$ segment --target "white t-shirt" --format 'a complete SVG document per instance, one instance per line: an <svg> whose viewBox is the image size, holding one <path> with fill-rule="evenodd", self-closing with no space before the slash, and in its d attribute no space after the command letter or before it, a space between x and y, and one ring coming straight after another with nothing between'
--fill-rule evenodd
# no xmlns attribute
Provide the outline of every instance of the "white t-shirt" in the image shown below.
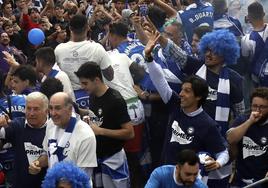
<svg viewBox="0 0 268 188"><path fill-rule="evenodd" d="M67 157L63 160L66 161L70 161L74 162L74 164L81 168L95 167L97 166L96 149L96 141L95 136L93 131L88 124L77 118L77 122L73 131L72 135L70 139L67 143L63 152L66 157L67 154ZM52 119L50 119L47 123L46 133L45 137L43 141L43 146L44 150L48 153L48 140L52 139L52 135L56 135L57 141L59 141L63 134L65 130L57 126L53 123ZM49 166L51 168L50 163ZM56 132L56 134L53 133Z"/></svg>
<svg viewBox="0 0 268 188"><path fill-rule="evenodd" d="M69 76L72 86L73 90L77 90L82 88L81 87L79 83L79 78L78 80L77 76L73 73L78 70L80 66L86 62L92 61L96 63L100 66L101 70L103 70L107 68L111 65L111 61L108 54L105 50L100 44L96 43L93 41L86 41L76 42L70 41L66 43L62 43L57 46L55 50L56 60L62 70Z"/></svg>
<svg viewBox="0 0 268 188"><path fill-rule="evenodd" d="M120 53L116 50L112 50L114 51L109 51L108 53L112 61L112 65L114 72L114 79L111 81L107 81L104 77L104 82L110 87L120 92L121 96L122 95L125 100L135 97L137 97L137 94L133 87L134 86L134 82L131 75L129 68L130 66L133 62L126 54Z"/></svg>

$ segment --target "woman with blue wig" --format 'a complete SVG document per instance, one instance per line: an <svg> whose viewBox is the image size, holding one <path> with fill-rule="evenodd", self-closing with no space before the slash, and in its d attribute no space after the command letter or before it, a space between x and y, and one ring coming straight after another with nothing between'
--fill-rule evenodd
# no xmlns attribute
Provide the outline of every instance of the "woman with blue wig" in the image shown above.
<svg viewBox="0 0 268 188"><path fill-rule="evenodd" d="M145 49L147 54L146 59L152 59L152 57L148 57L148 49L152 50L156 40L159 42L163 49L163 53L165 57L168 57L174 60L179 68L183 70L188 75L195 74L206 80L209 87L209 93L205 103L202 107L209 115L213 119L218 123L222 135L224 138L229 127L229 120L232 109L234 116L243 114L245 109L244 104L242 88L242 77L236 72L227 67L230 65L235 64L240 54L240 48L235 36L227 30L217 30L206 34L200 40L199 47L201 58L197 59L187 55L185 52L170 40L156 33L149 41ZM216 154L217 161L213 159L214 167L208 174L208 187L213 188L226 188L228 183L229 177L232 171L231 165L228 163L229 159L229 154L227 148L226 150ZM218 161L219 158L224 159L225 162L220 164ZM156 88L160 91L164 88Z"/></svg>
<svg viewBox="0 0 268 188"><path fill-rule="evenodd" d="M42 188L91 188L90 183L89 185L90 180L86 173L82 170L70 162L60 162L56 164L49 170L48 171L42 184Z"/></svg>

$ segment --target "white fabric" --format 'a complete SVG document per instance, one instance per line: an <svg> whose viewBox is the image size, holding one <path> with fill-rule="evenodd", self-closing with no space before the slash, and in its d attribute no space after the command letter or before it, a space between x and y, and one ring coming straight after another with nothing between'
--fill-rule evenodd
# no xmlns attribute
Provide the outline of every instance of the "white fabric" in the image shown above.
<svg viewBox="0 0 268 188"><path fill-rule="evenodd" d="M114 79L111 81L107 81L104 77L104 82L110 87L120 92L120 93L123 97L126 100L138 96L136 92L133 87L134 86L134 82L131 75L129 68L133 62L126 54L120 53L119 54L118 50L114 50L108 52L114 72Z"/></svg>
<svg viewBox="0 0 268 188"><path fill-rule="evenodd" d="M137 97L137 100L131 102L127 102L127 107L128 113L130 117L132 125L139 125L145 121L145 117L144 108L142 103Z"/></svg>
<svg viewBox="0 0 268 188"><path fill-rule="evenodd" d="M89 125L79 119L77 121L71 137L67 143L66 147L63 152L63 153L68 156L63 160L67 161L71 161L79 167L83 168L88 167L95 167L97 166L96 155L96 141L95 136L92 130ZM65 130L57 126L53 123L52 119L50 119L47 124L46 134L43 143L43 147L45 151L48 151L48 139L53 139L55 136L58 140L62 137ZM49 162L49 167L51 168L52 166Z"/></svg>
<svg viewBox="0 0 268 188"><path fill-rule="evenodd" d="M63 91L66 93L70 96L71 96L72 100L75 101L75 97L74 92L72 87L71 82L68 76L65 72L61 70L57 64L55 64L52 68L59 71L56 75L55 78L59 80L60 80L63 85ZM40 82L44 82L45 81L47 77L45 75Z"/></svg>
<svg viewBox="0 0 268 188"><path fill-rule="evenodd" d="M242 56L247 57L249 57L251 61L255 53L256 42L254 40L250 40L250 34L251 33L247 34L241 39L241 50ZM263 38L264 42L267 38L268 36L268 26L266 26L265 30L260 32L259 31L259 35Z"/></svg>
<svg viewBox="0 0 268 188"><path fill-rule="evenodd" d="M76 42L70 41L66 43L62 43L57 46L55 50L56 60L62 70L69 76L72 86L73 90L77 90L81 88L78 77L73 73L78 70L80 66L86 62L92 61L98 64L102 70L106 69L107 68L111 65L111 61L108 54L103 47L99 44L92 41L86 41Z"/></svg>

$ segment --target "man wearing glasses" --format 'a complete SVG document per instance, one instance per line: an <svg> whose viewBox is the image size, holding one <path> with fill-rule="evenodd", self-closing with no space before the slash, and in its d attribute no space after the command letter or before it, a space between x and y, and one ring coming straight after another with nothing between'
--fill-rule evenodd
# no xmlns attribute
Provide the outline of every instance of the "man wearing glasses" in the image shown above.
<svg viewBox="0 0 268 188"><path fill-rule="evenodd" d="M236 169L234 181L235 186L242 187L264 178L268 170L268 154L267 150L268 146L268 88L263 87L261 88L257 88L253 93L251 97L251 111L250 115L245 115L236 119L233 124L232 128L228 130L227 135L227 139L231 147L231 151L236 154L237 154ZM262 186L267 188L267 184Z"/></svg>

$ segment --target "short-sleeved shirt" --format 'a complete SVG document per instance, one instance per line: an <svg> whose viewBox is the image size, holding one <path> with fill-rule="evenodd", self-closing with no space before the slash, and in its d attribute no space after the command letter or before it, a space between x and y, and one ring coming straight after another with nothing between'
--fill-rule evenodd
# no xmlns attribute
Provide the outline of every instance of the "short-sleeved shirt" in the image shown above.
<svg viewBox="0 0 268 188"><path fill-rule="evenodd" d="M250 179L254 178L255 180L259 180L265 177L268 170L268 154L267 150L268 146L268 119L265 124L256 123L250 126L246 133L238 144L238 155L236 163L236 168L238 172L243 179ZM234 122L232 127L236 127L240 125L246 121L250 117L245 115L237 118Z"/></svg>
<svg viewBox="0 0 268 188"><path fill-rule="evenodd" d="M66 43L62 43L57 46L55 50L56 61L59 65L63 72L64 70L69 77L74 91L75 90L81 89L81 88L78 77L73 73L78 70L81 65L87 62L91 61L96 63L100 66L101 70L103 70L107 68L111 65L111 61L109 55L101 45L92 41L86 41L76 42L70 41Z"/></svg>
<svg viewBox="0 0 268 188"><path fill-rule="evenodd" d="M67 143L63 151L64 159L64 161L71 161L79 167L82 168L92 167L96 167L97 166L96 155L96 141L94 133L88 124L77 118L77 122L76 123L70 139ZM57 140L58 143L62 136L65 131L65 129L61 128L53 123L52 119L51 119L47 122L47 126L46 133L43 143L44 151L48 151L48 144L51 139L55 139L52 137L54 136L58 139Z"/></svg>
<svg viewBox="0 0 268 188"><path fill-rule="evenodd" d="M100 127L108 129L116 130L121 129L121 125L131 121L127 110L127 106L125 101L119 92L113 89L109 88L101 97L90 97L90 109L94 112L97 117ZM97 145L97 158L109 157L118 152L123 148L124 141L119 139L111 138L106 136L96 135Z"/></svg>
<svg viewBox="0 0 268 188"><path fill-rule="evenodd" d="M178 183L175 176L175 171L176 167L172 165L165 165L155 169L152 173L146 185L145 184L145 188L185 188L187 187L182 184ZM200 179L196 179L194 183L191 187L192 188L207 188L207 187Z"/></svg>

